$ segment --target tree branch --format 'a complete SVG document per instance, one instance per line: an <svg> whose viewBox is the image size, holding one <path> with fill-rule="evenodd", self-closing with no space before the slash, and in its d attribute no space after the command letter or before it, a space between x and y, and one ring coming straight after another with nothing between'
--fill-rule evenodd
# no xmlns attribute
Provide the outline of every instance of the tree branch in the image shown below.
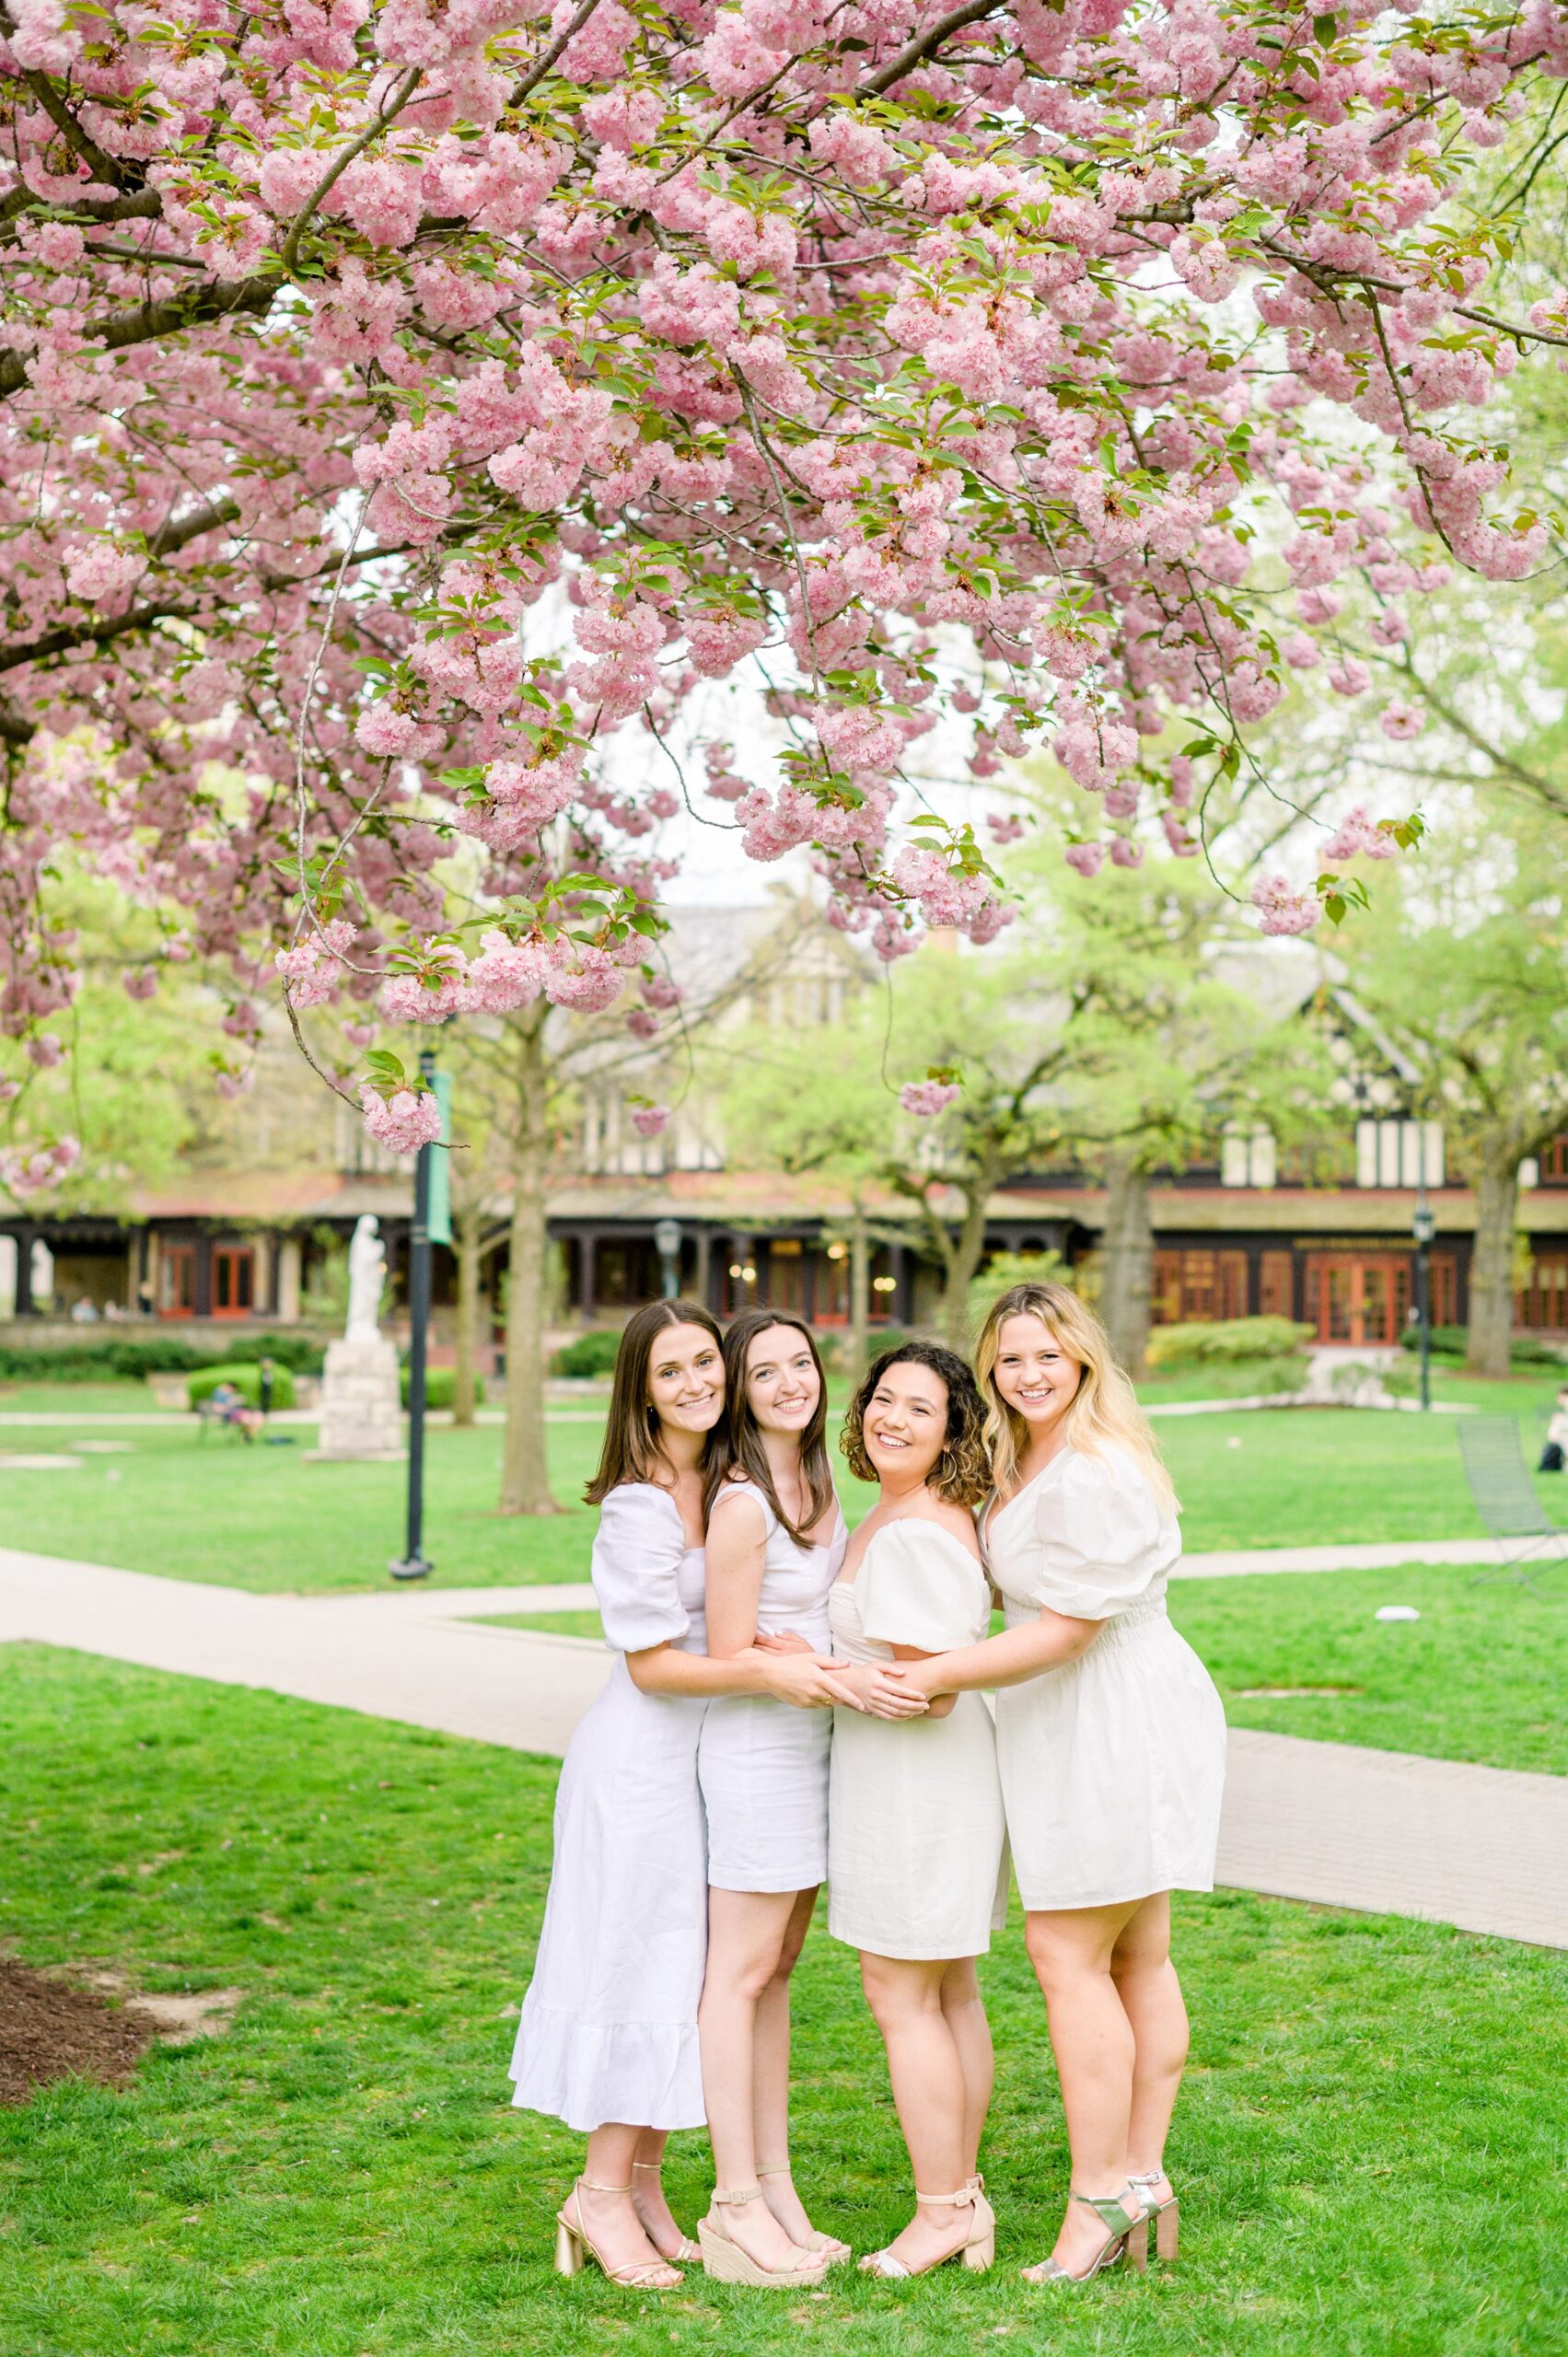
<svg viewBox="0 0 1568 2357"><path fill-rule="evenodd" d="M854 95L857 98L875 96L893 86L930 57L950 34L995 13L1000 0L964 0L964 4L952 9L914 38L894 58L855 87Z"/></svg>

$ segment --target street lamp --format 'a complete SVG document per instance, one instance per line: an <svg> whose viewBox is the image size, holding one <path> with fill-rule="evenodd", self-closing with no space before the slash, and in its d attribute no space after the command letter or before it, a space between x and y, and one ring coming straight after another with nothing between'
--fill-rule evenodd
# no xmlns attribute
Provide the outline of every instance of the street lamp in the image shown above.
<svg viewBox="0 0 1568 2357"><path fill-rule="evenodd" d="M1419 1323L1420 1372L1420 1406L1424 1411L1430 1410L1430 1350L1431 1329L1430 1301L1430 1249L1435 1232L1435 1218L1427 1202L1423 1178L1412 1217L1412 1232L1416 1246L1415 1266L1417 1315Z"/></svg>
<svg viewBox="0 0 1568 2357"><path fill-rule="evenodd" d="M678 1298L680 1290L679 1261L682 1234L679 1223L672 1218L662 1218L654 1226L654 1242L661 1264L661 1293L665 1299Z"/></svg>
<svg viewBox="0 0 1568 2357"><path fill-rule="evenodd" d="M409 1434L406 1538L404 1556L389 1563L392 1579L410 1583L428 1576L434 1567L424 1552L422 1539L427 1338L431 1294L431 1223L433 1155L441 1148L428 1142L419 1148L415 1161L413 1213L410 1247L409 1295L411 1321L409 1371ZM434 1051L426 1048L420 1055L420 1075L426 1089L432 1086L435 1069Z"/></svg>

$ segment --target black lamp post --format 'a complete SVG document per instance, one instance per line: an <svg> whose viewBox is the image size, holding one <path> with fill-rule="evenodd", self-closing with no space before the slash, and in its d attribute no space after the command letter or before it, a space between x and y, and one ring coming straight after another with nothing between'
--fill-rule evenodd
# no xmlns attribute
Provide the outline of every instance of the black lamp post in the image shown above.
<svg viewBox="0 0 1568 2357"><path fill-rule="evenodd" d="M431 1256L430 1220L432 1158L437 1148L428 1142L418 1149L415 1165L413 1218L411 1231L409 1288L411 1324L409 1371L409 1429L406 1540L404 1556L391 1561L388 1568L394 1581L415 1581L428 1576L434 1567L424 1552L422 1539L427 1337L431 1293ZM427 1049L420 1056L420 1074L426 1089L430 1086L435 1065L434 1052Z"/></svg>
<svg viewBox="0 0 1568 2357"><path fill-rule="evenodd" d="M1430 1350L1431 1329L1430 1301L1430 1249L1435 1230L1435 1218L1428 1204L1423 1182L1412 1217L1412 1230L1416 1246L1415 1266L1417 1315L1419 1323L1420 1374L1420 1406L1424 1411L1430 1410Z"/></svg>

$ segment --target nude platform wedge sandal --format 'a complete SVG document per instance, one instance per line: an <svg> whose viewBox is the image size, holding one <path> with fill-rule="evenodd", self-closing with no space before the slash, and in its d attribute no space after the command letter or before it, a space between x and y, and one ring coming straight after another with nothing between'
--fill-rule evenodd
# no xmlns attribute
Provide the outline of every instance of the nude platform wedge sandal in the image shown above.
<svg viewBox="0 0 1568 2357"><path fill-rule="evenodd" d="M798 2264L787 2263L777 2269L765 2268L731 2237L718 2211L762 2200L761 2187L756 2183L749 2188L714 2192L709 2214L699 2223L698 2234L704 2271L712 2280L753 2287L794 2290L820 2283L830 2263L826 2256L796 2248Z"/></svg>

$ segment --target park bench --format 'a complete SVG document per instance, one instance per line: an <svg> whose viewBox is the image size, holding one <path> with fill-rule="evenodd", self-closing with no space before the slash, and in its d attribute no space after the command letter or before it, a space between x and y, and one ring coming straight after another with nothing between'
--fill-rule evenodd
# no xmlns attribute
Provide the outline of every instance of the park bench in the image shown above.
<svg viewBox="0 0 1568 2357"><path fill-rule="evenodd" d="M1563 1561L1568 1546L1568 1530L1553 1521L1537 1492L1523 1454L1517 1421L1506 1416L1478 1416L1465 1419L1458 1427L1462 1461L1470 1493L1487 1532L1504 1549L1504 1560L1496 1568L1478 1574L1475 1584L1505 1579L1544 1596L1535 1578L1536 1571Z"/></svg>

